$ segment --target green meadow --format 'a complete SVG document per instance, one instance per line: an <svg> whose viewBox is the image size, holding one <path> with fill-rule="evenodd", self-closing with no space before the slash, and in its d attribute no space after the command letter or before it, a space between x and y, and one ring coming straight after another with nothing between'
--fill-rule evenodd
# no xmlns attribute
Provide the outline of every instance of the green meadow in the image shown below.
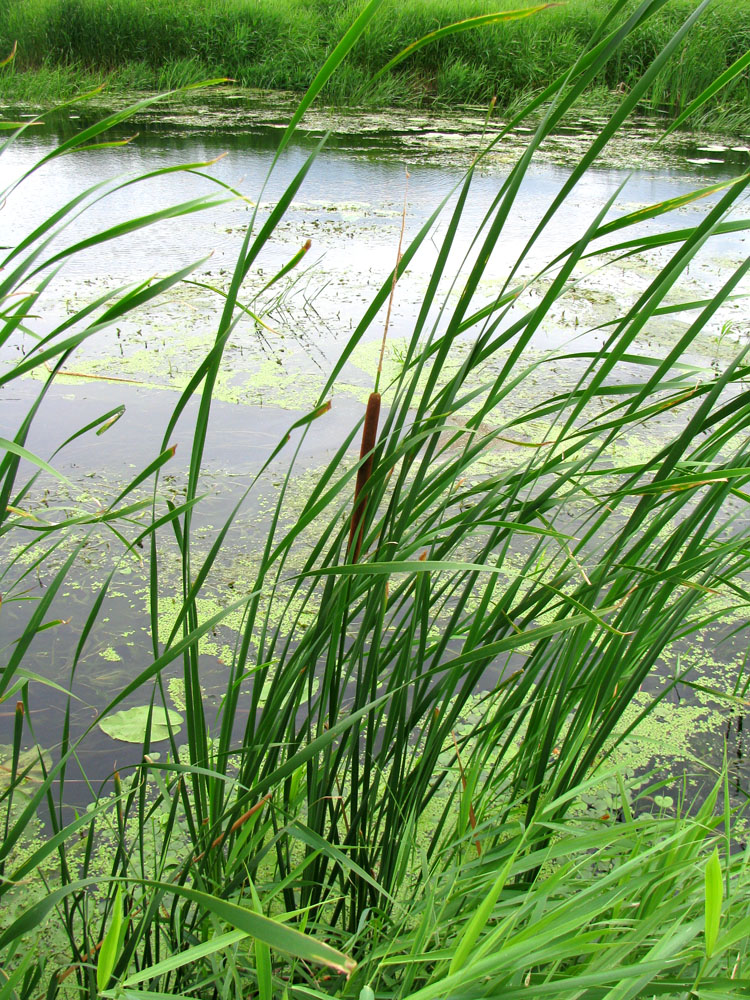
<svg viewBox="0 0 750 1000"><path fill-rule="evenodd" d="M109 88L122 92L173 88L219 76L231 77L243 87L305 91L344 31L364 5L364 0L255 0L251 4L237 0L176 0L172 3L147 3L137 0L1 0L0 5L0 49L8 52L18 42L14 71L0 82L0 96L8 99L58 99L107 80ZM409 44L452 23L500 11L537 9L545 4L522 0L387 0L382 17L361 36L346 63L323 89L323 100L346 105L487 105L494 95L503 110L543 89L580 55L594 31L607 19L609 0L572 0L547 6L540 14L445 35L412 55L394 71L372 85L372 75ZM750 34L750 2L746 0L712 3L671 62L645 92L639 107L674 116L746 51ZM670 0L627 37L590 82L592 100L612 91L629 91L693 6L690 0ZM750 102L750 81L744 72L702 107L699 123L714 127L741 128L747 125ZM628 0L624 9L635 10L636 0Z"/></svg>

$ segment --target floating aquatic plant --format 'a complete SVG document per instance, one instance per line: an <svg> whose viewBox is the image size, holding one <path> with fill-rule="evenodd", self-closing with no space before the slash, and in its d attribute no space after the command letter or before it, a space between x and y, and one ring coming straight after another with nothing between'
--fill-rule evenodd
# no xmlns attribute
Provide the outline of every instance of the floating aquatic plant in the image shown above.
<svg viewBox="0 0 750 1000"><path fill-rule="evenodd" d="M178 712L157 706L143 705L110 714L99 722L99 728L113 739L131 743L142 744L147 738L152 742L161 742L179 734L184 719Z"/></svg>

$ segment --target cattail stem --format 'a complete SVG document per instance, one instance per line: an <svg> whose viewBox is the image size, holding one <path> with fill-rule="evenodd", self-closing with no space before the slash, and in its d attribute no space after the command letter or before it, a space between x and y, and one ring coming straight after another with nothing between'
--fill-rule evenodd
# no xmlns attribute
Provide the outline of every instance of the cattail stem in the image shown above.
<svg viewBox="0 0 750 1000"><path fill-rule="evenodd" d="M371 477L374 464L374 451L378 428L381 398L380 393L374 392L369 395L362 434L360 456L361 464L357 475L353 508L347 552L353 562L357 562L360 554L364 531L364 518L367 502L366 486Z"/></svg>
<svg viewBox="0 0 750 1000"><path fill-rule="evenodd" d="M401 225L395 265L392 279L391 288L380 351L374 389L377 393L382 370L385 350L396 286L399 276L399 268L402 257L402 248L405 226L408 192L408 183L410 176L407 168L405 172L405 181L404 200L402 212Z"/></svg>
<svg viewBox="0 0 750 1000"><path fill-rule="evenodd" d="M381 399L379 387L392 308L402 255L402 250L407 206L409 171L405 171L405 188L399 240L388 305L375 380L374 390L369 397L363 427L360 454L360 466L357 476L347 554L353 562L357 562L360 555L364 532L364 519L368 499L366 487L372 475L374 464L374 451L378 428Z"/></svg>

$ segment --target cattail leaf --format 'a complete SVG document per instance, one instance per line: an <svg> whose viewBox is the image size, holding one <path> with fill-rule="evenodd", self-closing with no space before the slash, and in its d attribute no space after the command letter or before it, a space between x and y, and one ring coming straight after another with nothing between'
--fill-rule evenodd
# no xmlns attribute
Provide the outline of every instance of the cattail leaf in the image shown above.
<svg viewBox="0 0 750 1000"><path fill-rule="evenodd" d="M115 966L121 946L120 940L123 921L122 887L118 885L110 916L110 922L99 953L97 964L97 986L100 991L106 988Z"/></svg>
<svg viewBox="0 0 750 1000"><path fill-rule="evenodd" d="M245 932L234 930L222 934L218 934L212 937L207 941L186 949L155 964L144 968L129 976L119 984L124 989L169 973L214 954L245 940L248 936Z"/></svg>
<svg viewBox="0 0 750 1000"><path fill-rule="evenodd" d="M220 919L271 947L306 961L322 964L348 975L356 969L356 962L347 955L325 943L290 926L236 904L188 887L148 880L134 880L145 886L176 894L198 905L203 911L212 913Z"/></svg>
<svg viewBox="0 0 750 1000"><path fill-rule="evenodd" d="M706 957L710 958L714 953L719 931L723 894L723 887L721 866L717 847L715 847L706 865L705 874L705 949Z"/></svg>
<svg viewBox="0 0 750 1000"><path fill-rule="evenodd" d="M272 969L270 948L268 944L256 937L254 941L255 961L259 1000L273 1000ZM250 881L250 885L253 907L256 913L263 915L262 904L254 884Z"/></svg>
<svg viewBox="0 0 750 1000"><path fill-rule="evenodd" d="M386 73L412 54L427 45L450 35L488 25L526 18L558 4L552 3L546 3L535 7L480 15L447 25L424 36L405 48L392 59L375 74L374 80Z"/></svg>

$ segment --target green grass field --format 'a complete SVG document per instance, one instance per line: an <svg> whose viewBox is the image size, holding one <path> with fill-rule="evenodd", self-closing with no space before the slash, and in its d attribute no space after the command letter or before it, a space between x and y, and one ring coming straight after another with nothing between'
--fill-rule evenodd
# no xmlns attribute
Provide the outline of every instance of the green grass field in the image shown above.
<svg viewBox="0 0 750 1000"><path fill-rule="evenodd" d="M173 87L225 75L251 88L304 90L364 0L254 0L177 0L169 4L148 4L135 0L0 0L0 52L9 52L16 41L19 46L13 68L0 77L0 97L33 101L67 96L108 78L110 88L128 92ZM534 9L542 3L527 0L388 0L386 14L368 29L323 93L333 103L378 105L487 104L495 94L502 109L542 88L571 63L604 20L609 4L604 0L573 0L548 7L525 18L453 34L420 50L372 86L371 76L407 45L449 23L499 10ZM715 0L675 57L649 90L643 105L674 115L747 50L750 43L750 0ZM631 35L598 74L595 86L622 91L630 88L692 7L690 0L665 0L662 8ZM700 124L742 129L750 118L750 80L746 71L703 109ZM636 7L632 0L623 0L624 11Z"/></svg>

